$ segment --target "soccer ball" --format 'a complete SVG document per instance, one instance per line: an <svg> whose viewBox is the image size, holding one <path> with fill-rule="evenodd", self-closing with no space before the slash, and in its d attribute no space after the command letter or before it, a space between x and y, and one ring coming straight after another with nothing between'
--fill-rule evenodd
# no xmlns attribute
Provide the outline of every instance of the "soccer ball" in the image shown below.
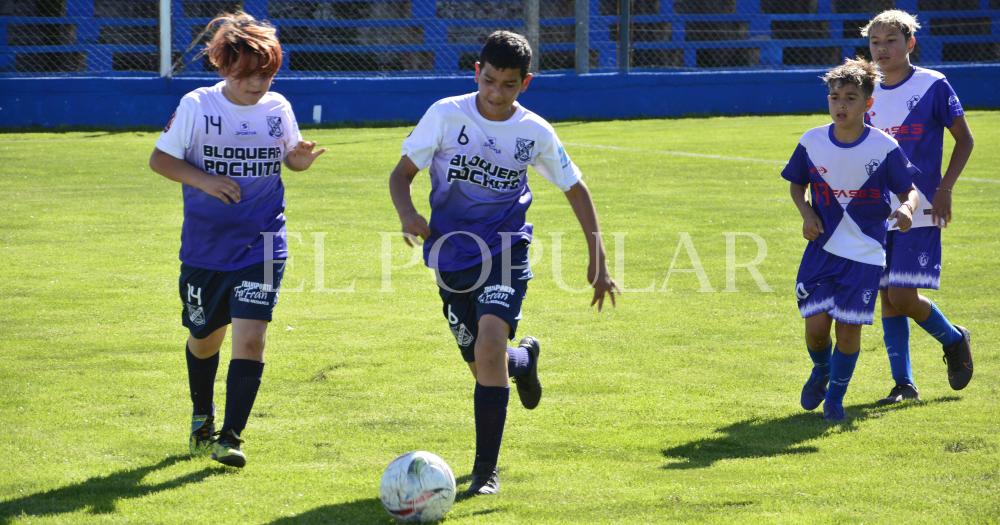
<svg viewBox="0 0 1000 525"><path fill-rule="evenodd" d="M454 475L445 461L436 455L425 451L413 451L398 457L389 464L382 475L380 489L380 499L387 512L399 521L414 522L439 521L451 507L455 499L456 487Z"/></svg>

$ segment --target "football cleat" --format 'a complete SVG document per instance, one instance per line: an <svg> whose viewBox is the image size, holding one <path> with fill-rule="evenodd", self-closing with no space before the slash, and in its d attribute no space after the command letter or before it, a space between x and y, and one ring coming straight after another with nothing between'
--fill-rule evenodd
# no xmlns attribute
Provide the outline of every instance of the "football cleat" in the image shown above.
<svg viewBox="0 0 1000 525"><path fill-rule="evenodd" d="M246 458L240 447L242 440L236 432L230 429L222 433L215 442L213 446L212 459L228 466L240 468L244 467L246 463Z"/></svg>
<svg viewBox="0 0 1000 525"><path fill-rule="evenodd" d="M920 401L919 393L915 386L911 384L905 384L901 385L897 384L892 388L890 392L885 398L881 399L876 402L877 405L887 405L899 403L908 400Z"/></svg>
<svg viewBox="0 0 1000 525"><path fill-rule="evenodd" d="M214 419L214 415L195 415L192 417L191 432L189 438L189 451L192 456L200 456L207 455L211 452L213 443L213 436L215 432Z"/></svg>
<svg viewBox="0 0 1000 525"><path fill-rule="evenodd" d="M829 367L825 367L822 372L819 368L814 367L801 392L800 401L801 406L806 410L812 410L818 407L824 401L829 380Z"/></svg>
<svg viewBox="0 0 1000 525"><path fill-rule="evenodd" d="M828 401L823 405L824 418L826 421L835 423L843 421L845 418L845 412L841 403L832 403Z"/></svg>
<svg viewBox="0 0 1000 525"><path fill-rule="evenodd" d="M944 353L943 360L947 365L948 377L950 385L953 390L960 390L966 387L973 375L973 362L970 344L971 343L970 332L961 326L955 325L955 328L960 331L962 335L962 339L952 344L943 347Z"/></svg>
<svg viewBox="0 0 1000 525"><path fill-rule="evenodd" d="M500 485L497 469L494 467L488 470L482 469L481 471L473 470L470 485L465 492L465 496L490 495L498 494Z"/></svg>
<svg viewBox="0 0 1000 525"><path fill-rule="evenodd" d="M533 409L537 407L540 401L542 394L542 386L538 377L538 362L540 351L540 345L538 340L530 335L521 339L518 346L528 349L532 363L527 373L520 377L511 379L516 385L518 394L522 405L527 409Z"/></svg>

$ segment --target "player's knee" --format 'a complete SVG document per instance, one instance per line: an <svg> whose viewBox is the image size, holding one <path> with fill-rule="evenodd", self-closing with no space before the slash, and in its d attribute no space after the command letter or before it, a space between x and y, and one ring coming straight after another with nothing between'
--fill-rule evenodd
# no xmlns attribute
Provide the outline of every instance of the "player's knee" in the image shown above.
<svg viewBox="0 0 1000 525"><path fill-rule="evenodd" d="M912 316L918 312L920 304L919 295L916 289L908 288L890 288L887 293L891 308L896 312L903 315Z"/></svg>

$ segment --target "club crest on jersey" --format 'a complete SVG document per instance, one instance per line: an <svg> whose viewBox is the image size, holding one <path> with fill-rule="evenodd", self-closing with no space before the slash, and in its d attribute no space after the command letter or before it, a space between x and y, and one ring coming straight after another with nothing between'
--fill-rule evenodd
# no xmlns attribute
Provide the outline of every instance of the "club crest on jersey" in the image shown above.
<svg viewBox="0 0 1000 525"><path fill-rule="evenodd" d="M954 107L959 106L959 100L957 96L955 95L951 95L948 100L948 104L950 107Z"/></svg>
<svg viewBox="0 0 1000 525"><path fill-rule="evenodd" d="M501 154L501 151L497 145L496 138L494 137L487 137L486 141L482 146L491 150L497 154Z"/></svg>
<svg viewBox="0 0 1000 525"><path fill-rule="evenodd" d="M517 161L522 162L529 162L535 142L536 141L522 138L516 138L516 150L514 156Z"/></svg>
<svg viewBox="0 0 1000 525"><path fill-rule="evenodd" d="M930 255L926 252L921 252L918 257L918 263L922 268L926 268L930 261Z"/></svg>
<svg viewBox="0 0 1000 525"><path fill-rule="evenodd" d="M283 135L281 116L267 116L266 119L269 129L269 136L276 138L281 138Z"/></svg>
<svg viewBox="0 0 1000 525"><path fill-rule="evenodd" d="M917 106L918 103L921 97L917 95L913 95L907 102L907 107L909 111L913 111Z"/></svg>
<svg viewBox="0 0 1000 525"><path fill-rule="evenodd" d="M865 305L869 304L872 298L873 293L873 289L865 289L862 294L862 299Z"/></svg>
<svg viewBox="0 0 1000 525"><path fill-rule="evenodd" d="M873 175L878 168L880 163L877 159L872 159L865 165L866 171L869 176Z"/></svg>

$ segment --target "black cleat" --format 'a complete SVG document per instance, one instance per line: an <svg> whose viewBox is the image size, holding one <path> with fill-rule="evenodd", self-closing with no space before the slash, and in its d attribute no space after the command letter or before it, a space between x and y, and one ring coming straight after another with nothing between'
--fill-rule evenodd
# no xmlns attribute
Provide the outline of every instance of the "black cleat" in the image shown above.
<svg viewBox="0 0 1000 525"><path fill-rule="evenodd" d="M540 401L542 394L542 386L538 377L538 362L540 351L540 345L538 340L530 335L521 339L518 346L526 348L529 352L532 363L527 373L520 377L511 379L516 384L519 397L522 404L526 409L533 409L537 407Z"/></svg>
<svg viewBox="0 0 1000 525"><path fill-rule="evenodd" d="M911 384L906 384L900 385L898 384L893 387L888 395L884 398L877 401L875 405L887 405L899 403L908 400L920 401L919 393L915 386Z"/></svg>
<svg viewBox="0 0 1000 525"><path fill-rule="evenodd" d="M960 390L966 387L972 378L973 372L973 360L970 345L971 340L969 330L955 324L955 328L962 333L962 339L950 345L943 347L944 354L943 359L947 365L948 377L950 385L953 390Z"/></svg>
<svg viewBox="0 0 1000 525"><path fill-rule="evenodd" d="M246 457L239 446L243 441L237 433L230 429L220 434L213 446L212 459L228 466L239 468L243 468L246 463Z"/></svg>
<svg viewBox="0 0 1000 525"><path fill-rule="evenodd" d="M465 492L466 497L481 495L494 495L499 493L500 485L497 468L493 468L482 472L478 472L474 469L469 487Z"/></svg>

